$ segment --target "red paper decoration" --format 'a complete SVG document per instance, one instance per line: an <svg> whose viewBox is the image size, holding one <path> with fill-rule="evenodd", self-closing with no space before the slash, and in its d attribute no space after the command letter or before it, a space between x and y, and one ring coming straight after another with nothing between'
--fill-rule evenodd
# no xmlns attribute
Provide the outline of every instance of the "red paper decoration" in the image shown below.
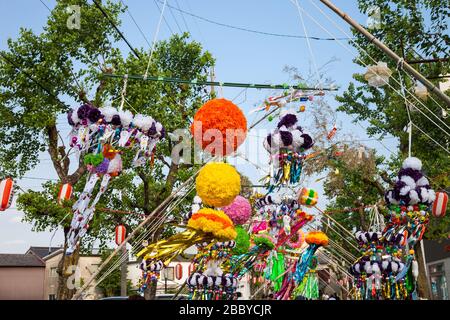
<svg viewBox="0 0 450 320"><path fill-rule="evenodd" d="M67 183L61 186L58 195L58 204L62 205L63 201L66 201L70 199L71 198L73 189L71 184Z"/></svg>
<svg viewBox="0 0 450 320"><path fill-rule="evenodd" d="M119 245L123 243L125 239L126 235L126 230L125 226L121 225L117 225L115 231L115 241L117 245Z"/></svg>
<svg viewBox="0 0 450 320"><path fill-rule="evenodd" d="M13 195L13 190L14 182L12 179L8 178L7 179L0 181L0 211L4 211L10 207L12 201Z"/></svg>
<svg viewBox="0 0 450 320"><path fill-rule="evenodd" d="M177 280L181 280L183 275L183 268L181 264L179 262L175 267L175 276Z"/></svg>
<svg viewBox="0 0 450 320"><path fill-rule="evenodd" d="M436 192L436 197L434 203L433 201L432 212L433 216L438 217L436 218L441 218L445 216L447 207L448 199L448 195L444 192Z"/></svg>

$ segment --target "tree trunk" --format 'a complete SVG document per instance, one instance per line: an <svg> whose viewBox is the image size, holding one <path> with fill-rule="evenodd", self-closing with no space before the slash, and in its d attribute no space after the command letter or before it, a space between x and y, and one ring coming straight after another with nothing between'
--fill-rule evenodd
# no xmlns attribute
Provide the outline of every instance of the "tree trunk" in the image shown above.
<svg viewBox="0 0 450 320"><path fill-rule="evenodd" d="M79 246L70 256L66 256L67 242L67 237L68 231L65 230L65 238L63 251L63 255L58 265L58 269L57 271L58 275L58 279L57 300L68 300L72 298L76 291L76 289L73 285L75 284L74 281L79 279L70 278L71 282L67 283L69 279L75 271L78 266L79 256Z"/></svg>
<svg viewBox="0 0 450 320"><path fill-rule="evenodd" d="M417 289L419 297L426 299L431 299L430 294L430 290L428 281L427 276L427 271L424 257L424 253L422 249L421 243L424 240L420 240L422 241L416 244L415 249L416 257L418 264L419 269L419 273L417 283L418 288Z"/></svg>

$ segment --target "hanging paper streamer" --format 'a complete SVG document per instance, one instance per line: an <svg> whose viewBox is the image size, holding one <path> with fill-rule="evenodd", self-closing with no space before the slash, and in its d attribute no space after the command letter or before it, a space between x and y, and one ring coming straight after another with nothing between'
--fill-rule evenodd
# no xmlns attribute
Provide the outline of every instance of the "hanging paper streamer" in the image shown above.
<svg viewBox="0 0 450 320"><path fill-rule="evenodd" d="M76 248L79 241L87 231L89 227L88 223L93 217L97 203L105 192L111 179L122 172L122 161L121 154L124 149L134 148L136 152L133 162L133 166L143 166L151 156L158 141L165 137L165 131L162 125L151 117L139 114L134 116L130 111L116 109L112 107L97 108L89 104L85 104L76 109L71 109L67 115L68 121L72 128L70 135L70 146L77 151L78 155L83 158L84 163L90 176L81 195L72 207L73 217L69 233L66 254L70 255ZM94 198L93 191L100 180L100 190Z"/></svg>
<svg viewBox="0 0 450 320"><path fill-rule="evenodd" d="M302 281L292 292L292 298L294 299L300 296L307 299L315 299L313 300L319 299L319 282L316 270L318 264L318 260L316 256L313 256L309 265L309 269Z"/></svg>
<svg viewBox="0 0 450 320"><path fill-rule="evenodd" d="M318 231L312 231L307 234L305 241L310 245L308 247L302 255L300 260L297 265L296 270L294 274L294 278L297 284L301 283L307 271L315 253L319 247L323 246L327 246L329 240L325 233Z"/></svg>
<svg viewBox="0 0 450 320"><path fill-rule="evenodd" d="M269 187L269 193L277 186L281 184L293 184L298 183L302 169L303 159L306 157L304 152L312 147L314 143L310 135L305 132L298 124L297 116L293 113L289 111L282 116L276 128L264 141L264 147L270 154L270 166L269 175L266 179Z"/></svg>
<svg viewBox="0 0 450 320"><path fill-rule="evenodd" d="M198 252L193 261L195 270L186 281L190 292L189 299L194 300L232 300L237 298L236 293L238 283L238 279L230 273L231 266L230 261L231 253L236 244L234 241L225 241L227 242L205 243L201 243L197 245Z"/></svg>
<svg viewBox="0 0 450 320"><path fill-rule="evenodd" d="M193 245L200 242L210 242L214 239L225 240L231 240L235 239L237 235L232 222L230 218L222 211L206 208L204 208L193 214L189 221L187 226L189 229L181 233L174 235L167 239L161 240L148 246L137 254L137 257L142 257L146 260L162 260L166 265L174 258L188 248Z"/></svg>

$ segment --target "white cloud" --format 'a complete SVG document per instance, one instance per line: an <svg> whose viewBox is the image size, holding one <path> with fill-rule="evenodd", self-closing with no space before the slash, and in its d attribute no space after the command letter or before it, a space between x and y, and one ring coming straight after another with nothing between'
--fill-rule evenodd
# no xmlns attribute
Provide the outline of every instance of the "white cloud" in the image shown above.
<svg viewBox="0 0 450 320"><path fill-rule="evenodd" d="M0 246L4 246L15 245L25 244L27 242L24 240L19 239L17 240L11 240L5 241L0 244Z"/></svg>

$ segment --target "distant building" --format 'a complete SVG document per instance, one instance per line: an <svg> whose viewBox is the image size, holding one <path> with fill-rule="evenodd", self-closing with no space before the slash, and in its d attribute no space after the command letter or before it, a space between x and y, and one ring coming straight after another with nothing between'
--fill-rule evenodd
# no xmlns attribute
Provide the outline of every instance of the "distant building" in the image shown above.
<svg viewBox="0 0 450 320"><path fill-rule="evenodd" d="M0 300L44 300L45 274L45 262L37 256L28 254L0 254Z"/></svg>
<svg viewBox="0 0 450 320"><path fill-rule="evenodd" d="M59 247L37 247L31 246L25 254L0 254L0 299L19 300L55 300L57 296L57 292L59 283L58 271L58 265L63 256L63 249ZM80 281L87 280L99 266L101 262L101 256L96 254L90 255L80 255L78 264L71 272L77 271L76 281ZM95 299L103 297L101 290L92 286L86 293L85 299Z"/></svg>
<svg viewBox="0 0 450 320"><path fill-rule="evenodd" d="M428 272L428 277L431 293L432 300L450 300L450 238L441 242L436 241L424 240L425 256Z"/></svg>

